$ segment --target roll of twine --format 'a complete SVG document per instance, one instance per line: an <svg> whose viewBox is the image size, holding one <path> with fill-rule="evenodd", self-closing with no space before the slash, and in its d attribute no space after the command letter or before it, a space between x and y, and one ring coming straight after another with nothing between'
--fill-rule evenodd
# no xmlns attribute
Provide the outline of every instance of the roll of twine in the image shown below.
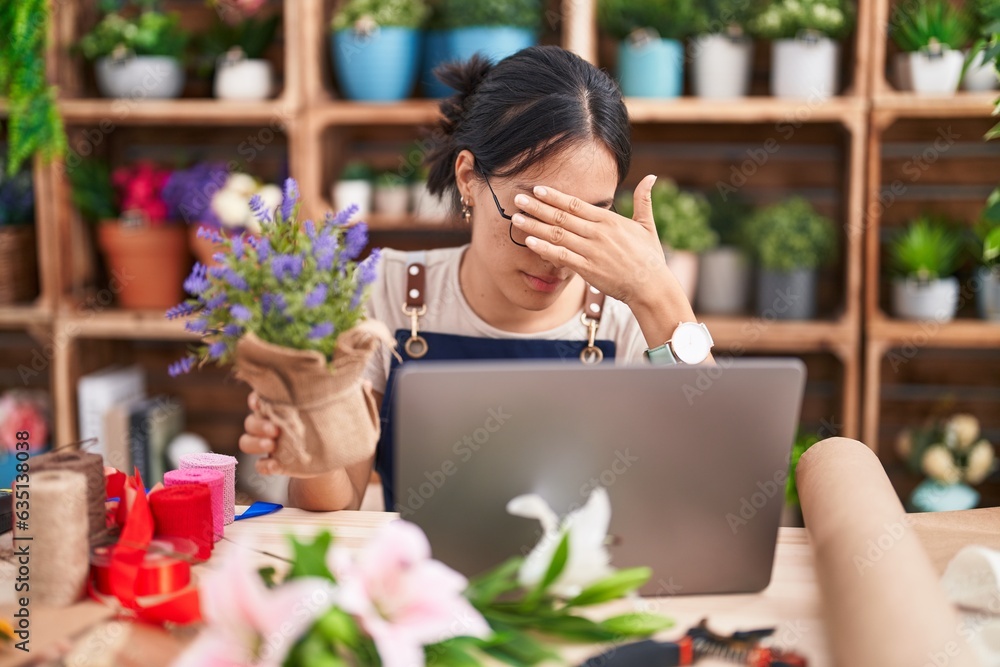
<svg viewBox="0 0 1000 667"><path fill-rule="evenodd" d="M28 462L29 466L29 476L32 480L37 473L54 470L65 470L81 473L85 477L87 496L87 516L88 538L91 547L107 543L109 539L105 515L106 483L102 455L76 450L58 450L31 457Z"/></svg>
<svg viewBox="0 0 1000 667"><path fill-rule="evenodd" d="M221 471L224 475L223 489L224 525L233 524L235 513L235 468L238 461L235 457L213 453L197 453L195 454L188 454L181 457L179 466L180 470L197 469L209 469Z"/></svg>
<svg viewBox="0 0 1000 667"><path fill-rule="evenodd" d="M27 556L28 564L18 558L19 566L28 578L29 589L19 594L28 597L33 605L48 606L68 606L82 598L89 569L88 506L88 480L84 474L71 470L47 470L30 474L28 485L30 493L31 511L27 519L15 521L15 557Z"/></svg>
<svg viewBox="0 0 1000 667"><path fill-rule="evenodd" d="M189 469L168 471L164 475L164 487L170 487L182 484L202 484L208 487L210 493L212 522L213 526L214 540L218 541L223 537L225 521L224 492L224 474L221 470L204 468L193 468Z"/></svg>
<svg viewBox="0 0 1000 667"><path fill-rule="evenodd" d="M214 535L211 511L211 496L209 488L203 484L182 484L163 488L150 494L149 501L155 525L154 533L158 537L176 537L190 539L198 549L196 556L197 560L206 560L210 557L214 542Z"/></svg>

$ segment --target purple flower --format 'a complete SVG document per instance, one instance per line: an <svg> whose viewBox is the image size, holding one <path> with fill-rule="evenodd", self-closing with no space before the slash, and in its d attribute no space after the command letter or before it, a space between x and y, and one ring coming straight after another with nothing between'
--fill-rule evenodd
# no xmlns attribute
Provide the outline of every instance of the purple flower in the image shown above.
<svg viewBox="0 0 1000 667"><path fill-rule="evenodd" d="M189 355L168 366L168 374L173 377L189 373L197 362L197 358L193 355Z"/></svg>
<svg viewBox="0 0 1000 667"><path fill-rule="evenodd" d="M317 264L317 270L324 272L330 271L332 269L335 257L335 251L332 249L321 249L314 253Z"/></svg>
<svg viewBox="0 0 1000 667"><path fill-rule="evenodd" d="M184 289L189 293L196 296L201 294L209 288L210 284L206 277L207 267L196 261L189 277L185 281L183 285Z"/></svg>
<svg viewBox="0 0 1000 667"><path fill-rule="evenodd" d="M353 310L358 307L364 293L365 288L373 282L377 275L377 266L381 256L381 248L375 248L367 258L358 264L356 276L357 280L357 285L349 307Z"/></svg>
<svg viewBox="0 0 1000 667"><path fill-rule="evenodd" d="M289 277L294 280L299 278L303 265L303 261L301 255L295 255L277 254L271 260L271 269L276 279L283 280Z"/></svg>
<svg viewBox="0 0 1000 667"><path fill-rule="evenodd" d="M257 252L259 261L262 262L267 261L271 253L271 249L269 239L264 237L258 239L254 242Z"/></svg>
<svg viewBox="0 0 1000 667"><path fill-rule="evenodd" d="M252 317L252 313L247 307L240 304L236 304L230 307L230 313L235 319L241 322L248 322Z"/></svg>
<svg viewBox="0 0 1000 667"><path fill-rule="evenodd" d="M321 283L314 288L306 297L303 304L308 308L314 308L318 307L324 303L327 297L328 292L328 288L325 283Z"/></svg>
<svg viewBox="0 0 1000 667"><path fill-rule="evenodd" d="M272 222L272 213L266 206L265 202L258 194L254 194L248 202L252 212L261 224L267 224Z"/></svg>
<svg viewBox="0 0 1000 667"><path fill-rule="evenodd" d="M364 249L368 242L368 229L366 223L360 222L348 228L345 235L344 248L342 255L342 261L352 261L357 258Z"/></svg>
<svg viewBox="0 0 1000 667"><path fill-rule="evenodd" d="M198 230L196 234L198 238L208 240L215 244L223 243L224 239L219 233L207 227L201 226Z"/></svg>
<svg viewBox="0 0 1000 667"><path fill-rule="evenodd" d="M213 360L217 360L227 351L227 343L220 341L218 341L211 344L208 349L209 358Z"/></svg>
<svg viewBox="0 0 1000 667"><path fill-rule="evenodd" d="M231 242L231 246L233 254L237 259L242 259L244 254L244 243L242 235L237 235L232 237Z"/></svg>
<svg viewBox="0 0 1000 667"><path fill-rule="evenodd" d="M283 191L283 198L281 208L281 212L282 220L286 221L292 218L298 197L298 189L296 181L292 178L287 178L284 184Z"/></svg>
<svg viewBox="0 0 1000 667"><path fill-rule="evenodd" d="M287 307L287 304L282 294L275 294L265 293L262 297L262 310L264 315L270 314L272 310L276 310L278 315L283 314Z"/></svg>
<svg viewBox="0 0 1000 667"><path fill-rule="evenodd" d="M224 326L222 331L224 336L231 337L238 337L242 335L244 331L244 328L236 324L229 324Z"/></svg>
<svg viewBox="0 0 1000 667"><path fill-rule="evenodd" d="M198 308L195 304L185 302L166 310L166 319L171 320L187 316L197 312Z"/></svg>
<svg viewBox="0 0 1000 667"><path fill-rule="evenodd" d="M208 323L205 318L199 318L185 322L185 330L194 333L203 334L207 331Z"/></svg>
<svg viewBox="0 0 1000 667"><path fill-rule="evenodd" d="M211 206L212 198L224 186L229 174L223 163L198 163L187 169L174 171L167 180L162 190L161 196L168 209L168 218L178 220L183 220L189 224L202 223L217 228L222 225Z"/></svg>
<svg viewBox="0 0 1000 667"><path fill-rule="evenodd" d="M335 215L330 212L327 213L327 223L336 226L341 226L345 224L358 212L359 208L357 204L351 204Z"/></svg>
<svg viewBox="0 0 1000 667"><path fill-rule="evenodd" d="M248 284L244 278L231 268L225 268L222 273L223 276L228 283L235 289L241 291L248 291Z"/></svg>
<svg viewBox="0 0 1000 667"><path fill-rule="evenodd" d="M311 340L317 340L332 335L335 330L334 325L330 322L326 322L313 326L310 330L308 337Z"/></svg>
<svg viewBox="0 0 1000 667"><path fill-rule="evenodd" d="M311 220L307 220L304 224L304 229L308 237L311 241L315 242L317 238L317 231L315 223Z"/></svg>
<svg viewBox="0 0 1000 667"><path fill-rule="evenodd" d="M220 307L226 301L226 295L223 293L218 293L206 301L204 305L205 312L209 313Z"/></svg>

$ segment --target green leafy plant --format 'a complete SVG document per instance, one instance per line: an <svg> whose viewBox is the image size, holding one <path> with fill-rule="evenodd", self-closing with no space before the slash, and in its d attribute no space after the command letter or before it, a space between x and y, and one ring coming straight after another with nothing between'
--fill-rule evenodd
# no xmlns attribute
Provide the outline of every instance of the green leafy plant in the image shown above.
<svg viewBox="0 0 1000 667"><path fill-rule="evenodd" d="M686 251L701 253L718 245L718 234L709 226L710 207L706 198L699 193L686 192L679 189L674 181L668 178L660 177L654 185L651 193L653 213L658 236L662 244L678 251ZM623 216L632 217L634 208L631 195L625 193L616 203L616 207Z"/></svg>
<svg viewBox="0 0 1000 667"><path fill-rule="evenodd" d="M600 0L598 7L598 18L601 28L616 39L623 40L638 29L654 29L662 39L684 39L699 32L707 22L706 16L697 0Z"/></svg>
<svg viewBox="0 0 1000 667"><path fill-rule="evenodd" d="M282 18L278 14L265 18L250 17L233 25L219 21L204 33L195 38L194 46L198 56L198 70L204 75L213 70L218 59L237 48L247 59L262 59L265 52L273 42Z"/></svg>
<svg viewBox="0 0 1000 667"><path fill-rule="evenodd" d="M112 183L110 166L102 160L95 158L85 158L71 169L67 169L67 174L71 187L71 199L84 221L93 224L119 217L120 212L117 205L117 196Z"/></svg>
<svg viewBox="0 0 1000 667"><path fill-rule="evenodd" d="M795 476L798 463L802 455L813 445L820 441L820 437L815 434L804 433L800 430L793 444L789 461L789 470L786 482L785 495L786 504L790 506L796 506L800 505L800 501Z"/></svg>
<svg viewBox="0 0 1000 667"><path fill-rule="evenodd" d="M749 32L751 24L759 9L756 2L749 0L706 0L700 4L701 10L697 30L698 34L711 34L726 33L736 35Z"/></svg>
<svg viewBox="0 0 1000 667"><path fill-rule="evenodd" d="M334 17L332 23L332 29L336 31L359 27L370 29L376 26L418 28L422 26L429 14L429 8L425 0L348 0Z"/></svg>
<svg viewBox="0 0 1000 667"><path fill-rule="evenodd" d="M968 45L974 34L974 23L971 16L965 9L952 4L949 0L920 0L914 3L903 3L896 5L891 22L893 40L902 51L909 52L946 47L953 49L961 49Z"/></svg>
<svg viewBox="0 0 1000 667"><path fill-rule="evenodd" d="M179 15L175 13L164 13L144 7L137 12L126 13L114 12L108 14L87 34L79 41L78 49L89 61L119 53L132 54L139 56L163 56L182 59L189 39L188 33L181 28Z"/></svg>
<svg viewBox="0 0 1000 667"><path fill-rule="evenodd" d="M722 195L714 191L708 198L710 210L709 224L718 234L720 244L743 247L747 246L744 234L744 227L746 222L753 213L753 207L746 199L735 194Z"/></svg>
<svg viewBox="0 0 1000 667"><path fill-rule="evenodd" d="M953 275L960 263L963 236L946 221L933 219L928 216L921 216L910 223L905 230L899 233L891 243L889 250L892 267L898 274L924 281L937 279Z"/></svg>
<svg viewBox="0 0 1000 667"><path fill-rule="evenodd" d="M769 4L752 19L750 26L751 32L765 39L794 39L802 33L818 33L833 39L839 39L845 37L853 27L855 15L855 5L847 0L780 0Z"/></svg>
<svg viewBox="0 0 1000 667"><path fill-rule="evenodd" d="M66 153L66 138L62 121L55 102L55 90L46 80L45 51L50 17L49 0L19 0L0 4L0 97L7 97L9 106L8 145L6 165L7 175L12 176L18 173L24 163L36 154L52 159Z"/></svg>
<svg viewBox="0 0 1000 667"><path fill-rule="evenodd" d="M440 26L447 29L487 26L502 26L540 30L543 16L543 3L539 0L507 0L503 2L486 2L482 0L439 0L436 6L440 16Z"/></svg>
<svg viewBox="0 0 1000 667"><path fill-rule="evenodd" d="M375 180L375 187L380 188L389 188L404 187L406 184L406 179L396 172L392 171L385 171L378 175Z"/></svg>
<svg viewBox="0 0 1000 667"><path fill-rule="evenodd" d="M818 213L807 200L801 197L793 197L784 201L756 211L748 220L744 231L747 244L762 267L770 271L787 272L799 269L812 269L817 268L833 260L837 250L836 232L832 220Z"/></svg>
<svg viewBox="0 0 1000 667"><path fill-rule="evenodd" d="M340 178L341 181L356 180L371 180L373 176L371 168L366 163L359 161L350 161L345 167L341 173Z"/></svg>
<svg viewBox="0 0 1000 667"><path fill-rule="evenodd" d="M972 242L970 249L971 253L983 267L993 270L1000 269L1000 187L991 194L979 219L973 229Z"/></svg>

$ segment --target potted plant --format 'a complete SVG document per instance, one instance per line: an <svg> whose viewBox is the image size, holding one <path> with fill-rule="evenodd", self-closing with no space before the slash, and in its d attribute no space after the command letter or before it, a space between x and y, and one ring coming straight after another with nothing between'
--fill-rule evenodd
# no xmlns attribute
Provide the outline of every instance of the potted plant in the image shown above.
<svg viewBox="0 0 1000 667"><path fill-rule="evenodd" d="M280 14L264 17L258 16L262 3L240 3L233 0L211 0L210 4L218 11L219 19L212 27L197 39L197 47L200 54L202 71L214 71L213 93L216 98L233 100L254 101L267 99L272 95L274 83L273 66L263 55L274 39L280 22Z"/></svg>
<svg viewBox="0 0 1000 667"><path fill-rule="evenodd" d="M342 92L348 99L381 102L401 100L410 94L416 80L420 49L420 29L429 12L425 0L348 0L335 15L332 22L331 46L334 69Z"/></svg>
<svg viewBox="0 0 1000 667"><path fill-rule="evenodd" d="M37 296L38 291L35 232L34 227L34 191L31 171L23 170L8 176L4 159L0 155L0 305L12 304L29 300Z"/></svg>
<svg viewBox="0 0 1000 667"><path fill-rule="evenodd" d="M699 313L715 315L737 315L745 313L748 307L751 281L751 262L743 246L742 225L752 213L752 207L744 200L733 194L724 198L720 196L710 197L710 225L719 235L719 245L704 252L700 257L697 293L695 303Z"/></svg>
<svg viewBox="0 0 1000 667"><path fill-rule="evenodd" d="M506 0L502 2L484 2L480 0L440 0L440 9L442 24L448 30L447 45L447 60L464 61L479 53L496 62L523 49L537 44L544 9L541 0Z"/></svg>
<svg viewBox="0 0 1000 667"><path fill-rule="evenodd" d="M892 269L898 274L893 281L893 306L896 317L914 320L933 320L947 322L954 318L958 303L959 280L953 275L959 266L962 246L961 234L944 221L922 216L910 222L906 229L896 235L889 248Z"/></svg>
<svg viewBox="0 0 1000 667"><path fill-rule="evenodd" d="M692 0L601 0L598 7L599 23L603 30L619 41L618 56L618 76L624 96L654 98L676 98L682 94L684 54L683 40L695 34L703 20L698 3Z"/></svg>
<svg viewBox="0 0 1000 667"><path fill-rule="evenodd" d="M429 98L443 98L452 94L453 90L435 76L434 71L437 67L451 59L450 52L450 34L443 16L439 1L429 0L429 13L425 26L420 80L421 88L425 96Z"/></svg>
<svg viewBox="0 0 1000 667"><path fill-rule="evenodd" d="M363 162L353 161L347 164L341 175L340 180L335 183L332 189L332 198L335 209L344 210L353 203L356 207L356 214L361 217L367 216L371 212L373 194L372 175L371 168Z"/></svg>
<svg viewBox="0 0 1000 667"><path fill-rule="evenodd" d="M840 40L852 30L854 15L853 5L846 0L779 0L768 5L751 21L751 30L762 37L772 40L771 63L771 94L780 98L804 98L825 99L837 94L840 86L839 80Z"/></svg>
<svg viewBox="0 0 1000 667"><path fill-rule="evenodd" d="M1000 72L997 68L996 58L1000 48L1000 3L996 0L979 0L973 5L977 26L977 33L980 37L969 49L966 55L966 67L962 80L962 88L969 91L989 91L997 89Z"/></svg>
<svg viewBox="0 0 1000 667"><path fill-rule="evenodd" d="M686 192L679 189L671 179L662 177L656 181L651 193L653 213L657 232L665 253L668 266L680 284L689 301L693 302L697 288L699 254L714 247L718 242L718 236L709 225L709 206L706 198L699 193ZM632 217L634 206L630 195L622 195L617 202L617 209L627 217Z"/></svg>
<svg viewBox="0 0 1000 667"><path fill-rule="evenodd" d="M793 197L784 201L758 210L748 219L745 230L746 240L752 249L759 268L757 280L757 311L763 317L772 317L776 319L810 319L816 316L816 289L818 268L836 257L836 233L832 221L816 212L810 203L802 197Z"/></svg>
<svg viewBox="0 0 1000 667"><path fill-rule="evenodd" d="M79 49L85 58L94 62L98 89L104 97L151 99L175 98L181 94L185 79L182 61L188 38L187 33L181 28L179 16L175 13L164 13L154 10L157 0L132 0L133 6L124 12L112 12L104 16L94 29L80 40Z"/></svg>
<svg viewBox="0 0 1000 667"><path fill-rule="evenodd" d="M264 184L246 173L237 172L229 173L223 164L211 163L198 163L189 168L173 171L164 186L163 195L171 219L183 221L188 225L189 246L200 263L210 267L218 264L214 256L219 249L212 240L218 236L239 236L246 233L259 235L261 230L257 217L253 215L249 202L254 195L259 195L267 211L273 211L280 203L282 195L279 186L272 184Z"/></svg>
<svg viewBox="0 0 1000 667"><path fill-rule="evenodd" d="M409 212L410 196L410 187L404 178L395 172L386 171L379 174L376 178L374 184L374 212L382 215L396 217L404 216Z"/></svg>
<svg viewBox="0 0 1000 667"><path fill-rule="evenodd" d="M972 39L972 24L966 12L952 4L949 0L920 0L916 2L896 5L893 15L892 38L903 53L897 61L897 67L903 67L903 73L897 77L897 82L911 87L915 93L925 95L954 95L961 78L965 58L963 50Z"/></svg>
<svg viewBox="0 0 1000 667"><path fill-rule="evenodd" d="M911 507L918 511L945 511L975 508L980 494L971 487L982 482L995 468L996 456L992 444L982 437L978 420L972 414L957 414L945 419L933 419L921 427L906 429L897 436L896 445L897 454L914 473L927 475L910 496Z"/></svg>
<svg viewBox="0 0 1000 667"><path fill-rule="evenodd" d="M185 230L168 219L168 208L162 197L162 190L170 172L147 162L116 169L110 175L106 165L96 161L85 161L69 172L73 188L73 199L85 220L97 224L98 243L104 256L108 273L117 280L117 299L121 307L135 309L164 309L180 300L183 278L190 265Z"/></svg>
<svg viewBox="0 0 1000 667"><path fill-rule="evenodd" d="M743 97L749 93L754 47L748 28L752 15L753 5L745 0L711 0L704 4L697 36L691 41L690 48L692 67L691 78L693 91L696 96L707 99L729 99Z"/></svg>

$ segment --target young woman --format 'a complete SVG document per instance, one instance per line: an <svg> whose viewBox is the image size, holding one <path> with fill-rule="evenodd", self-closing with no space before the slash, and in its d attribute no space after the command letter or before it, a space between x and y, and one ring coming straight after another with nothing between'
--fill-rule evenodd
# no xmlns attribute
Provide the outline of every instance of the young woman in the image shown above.
<svg viewBox="0 0 1000 667"><path fill-rule="evenodd" d="M443 115L426 159L430 169L430 190L451 197L471 231L471 243L464 247L415 253L385 251L369 303L369 315L395 330L402 359L579 358L584 363L610 359L626 363L639 361L648 350L650 361L700 361L706 357L712 340L703 326L693 324L695 313L666 265L652 217L650 192L656 177L647 175L634 190L634 219L616 214L612 201L629 168L631 153L629 117L617 84L604 72L559 47L533 47L493 65L479 58L445 68L440 77L459 92L441 104ZM359 507L373 467L383 476L387 508L394 508L390 399L397 360L386 348L369 367L367 376L382 404L383 435L373 460L312 478L289 480L289 502L304 509L331 510ZM248 454L265 454L274 450L278 429L257 414L257 397L252 395L240 448ZM270 461L262 459L257 468L267 475Z"/></svg>

